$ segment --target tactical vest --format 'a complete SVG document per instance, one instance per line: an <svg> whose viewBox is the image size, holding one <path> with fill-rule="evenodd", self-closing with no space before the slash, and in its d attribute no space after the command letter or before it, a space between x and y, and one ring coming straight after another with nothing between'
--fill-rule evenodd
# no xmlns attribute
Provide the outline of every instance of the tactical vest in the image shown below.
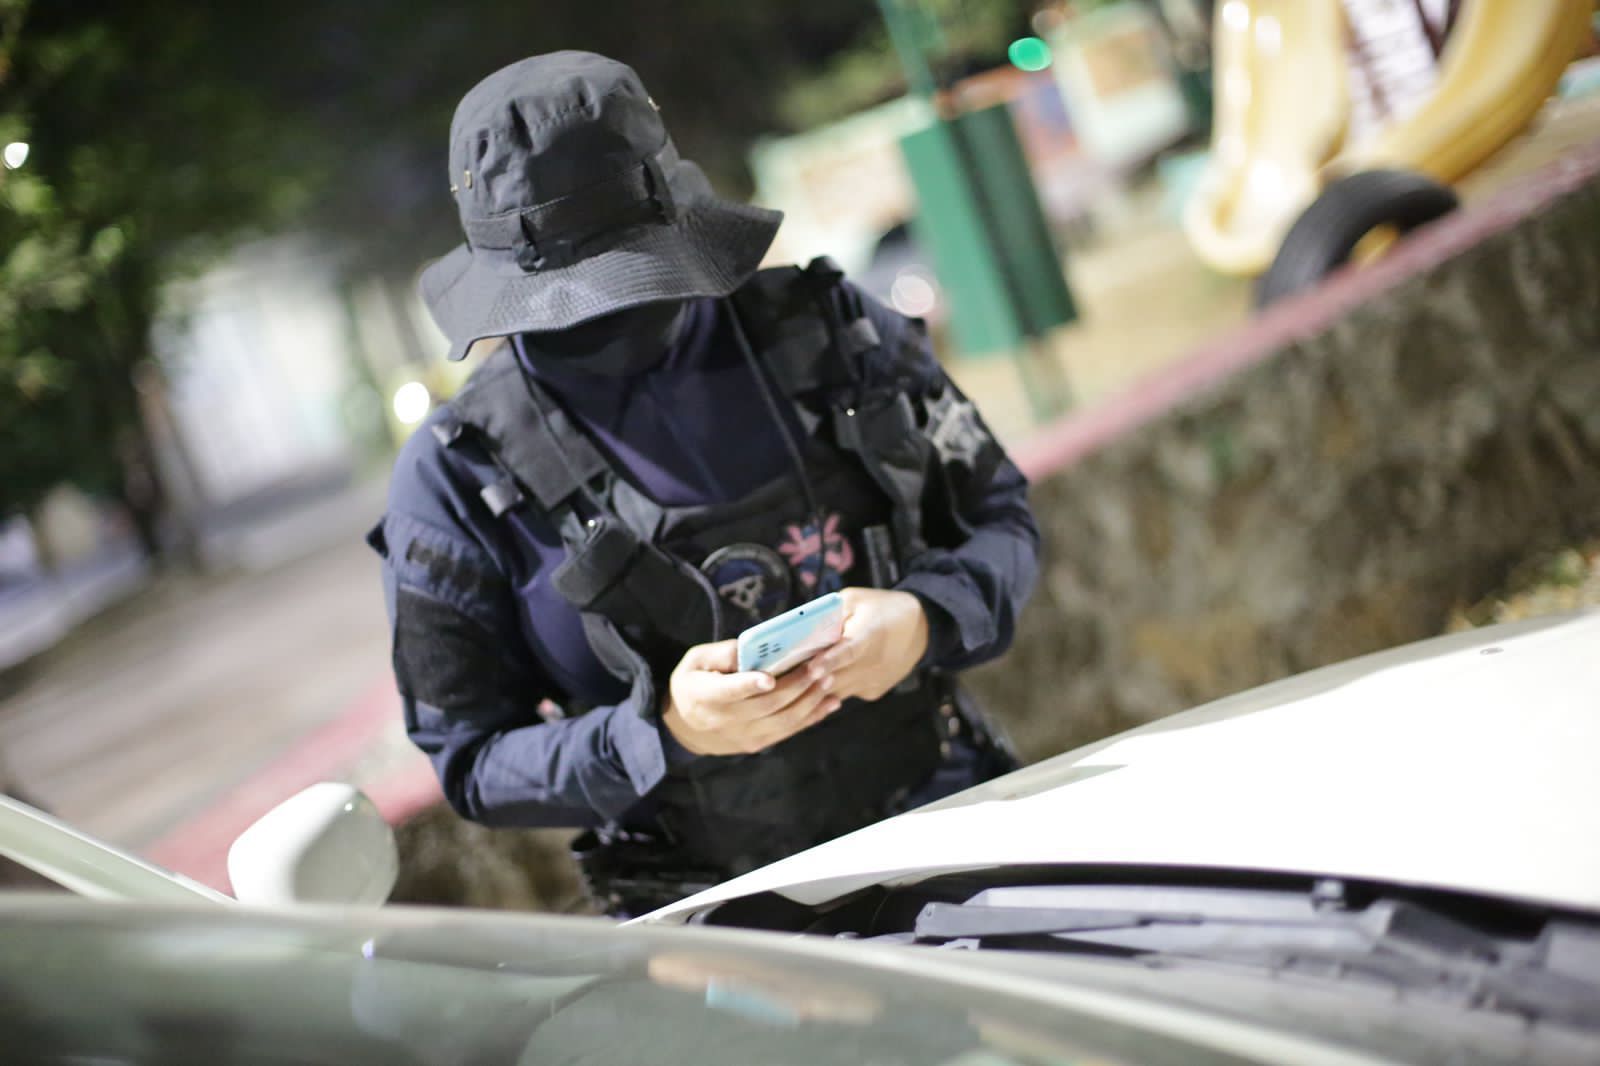
<svg viewBox="0 0 1600 1066"><path fill-rule="evenodd" d="M552 586L579 610L588 643L605 668L628 684L640 713L657 714L667 676L689 645L729 638L752 624L843 583L887 587L924 547L922 505L925 480L937 464L930 433L901 389L863 387L861 358L881 342L830 261L761 271L732 296L736 316L760 367L799 420L805 469L820 507L836 516L837 527L816 528L789 475L780 477L738 500L710 506L666 507L651 500L622 476L505 347L475 374L434 430L447 446L472 437L482 443L500 474L479 494L493 515L512 518L526 507L559 531L567 556L551 575ZM642 802L649 819L687 864L726 876L761 865L890 815L936 769L955 705L952 681L928 671L872 704L852 699L823 722L756 755L699 758L675 770ZM777 596L758 581L774 581L770 547L785 531L834 565L789 566L790 587ZM736 575L718 591L712 576L725 569Z"/></svg>

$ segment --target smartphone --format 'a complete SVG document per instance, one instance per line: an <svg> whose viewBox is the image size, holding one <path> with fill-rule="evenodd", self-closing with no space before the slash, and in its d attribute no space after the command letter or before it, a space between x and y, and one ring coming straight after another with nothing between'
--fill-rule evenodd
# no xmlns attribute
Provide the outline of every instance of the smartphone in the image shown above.
<svg viewBox="0 0 1600 1066"><path fill-rule="evenodd" d="M760 670L776 676L783 674L839 640L842 635L844 616L842 596L836 592L818 598L749 628L739 635L737 647L739 671Z"/></svg>

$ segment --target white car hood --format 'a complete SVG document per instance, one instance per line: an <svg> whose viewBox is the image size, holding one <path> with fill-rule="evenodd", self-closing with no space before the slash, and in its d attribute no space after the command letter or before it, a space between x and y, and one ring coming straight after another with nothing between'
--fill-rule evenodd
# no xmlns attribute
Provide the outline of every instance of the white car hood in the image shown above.
<svg viewBox="0 0 1600 1066"><path fill-rule="evenodd" d="M1019 864L1205 867L1346 877L1478 892L1600 912L1600 611L1457 634L1328 667L1209 704L1051 759L929 807L876 824L666 907L645 919L679 921L715 902L769 890L811 905L872 884L915 881L942 872Z"/></svg>

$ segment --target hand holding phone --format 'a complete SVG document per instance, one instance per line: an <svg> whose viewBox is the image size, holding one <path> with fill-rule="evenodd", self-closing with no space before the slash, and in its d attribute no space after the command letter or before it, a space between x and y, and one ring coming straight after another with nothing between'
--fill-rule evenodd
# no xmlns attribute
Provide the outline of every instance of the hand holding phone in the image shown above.
<svg viewBox="0 0 1600 1066"><path fill-rule="evenodd" d="M829 677L834 681L833 693L842 698L877 700L911 675L926 654L931 637L927 612L918 596L907 591L849 587L840 591L846 616L843 637L832 647L820 653L805 666L805 672L814 678Z"/></svg>
<svg viewBox="0 0 1600 1066"><path fill-rule="evenodd" d="M792 670L781 679L758 670L738 671L738 639L728 639L690 647L671 674L661 721L684 748L694 755L737 755L758 753L819 721L840 708L842 701L833 694L831 679L815 679L805 670Z"/></svg>
<svg viewBox="0 0 1600 1066"><path fill-rule="evenodd" d="M778 676L799 665L815 654L836 643L843 636L844 604L840 593L830 593L747 629L737 639L739 671L757 670Z"/></svg>

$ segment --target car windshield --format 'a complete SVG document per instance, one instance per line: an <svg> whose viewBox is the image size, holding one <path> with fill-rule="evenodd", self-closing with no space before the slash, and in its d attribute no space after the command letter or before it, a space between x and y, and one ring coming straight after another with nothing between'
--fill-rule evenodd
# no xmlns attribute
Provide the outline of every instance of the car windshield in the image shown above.
<svg viewBox="0 0 1600 1066"><path fill-rule="evenodd" d="M460 916L424 911L354 911L311 918L230 908L199 910L24 902L0 910L0 1027L8 1061L214 1063L522 1063L573 1062L882 1064L1199 1063L1239 1061L1223 1054L1059 1003L1048 1009L991 981L954 982L871 958L903 958L904 952L793 943L768 935L677 929L621 929L599 920Z"/></svg>

